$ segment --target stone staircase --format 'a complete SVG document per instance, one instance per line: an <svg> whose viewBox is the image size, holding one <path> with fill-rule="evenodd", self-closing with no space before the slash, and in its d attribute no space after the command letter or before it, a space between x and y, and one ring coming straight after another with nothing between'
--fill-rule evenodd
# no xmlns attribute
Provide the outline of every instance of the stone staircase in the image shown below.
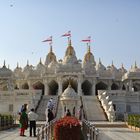
<svg viewBox="0 0 140 140"><path fill-rule="evenodd" d="M36 112L39 116L38 120L41 121L45 121L46 120L45 109L46 111L47 104L50 98L54 98L53 99L57 104L57 96L45 95L41 98L43 99L41 100Z"/></svg>
<svg viewBox="0 0 140 140"><path fill-rule="evenodd" d="M98 121L107 121L106 117L100 104L96 96L82 96L82 99L86 115L87 115L87 120Z"/></svg>

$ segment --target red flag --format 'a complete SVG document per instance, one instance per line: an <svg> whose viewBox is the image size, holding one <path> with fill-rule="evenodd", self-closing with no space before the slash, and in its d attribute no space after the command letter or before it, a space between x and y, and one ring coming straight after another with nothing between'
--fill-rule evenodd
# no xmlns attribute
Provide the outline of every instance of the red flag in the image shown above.
<svg viewBox="0 0 140 140"><path fill-rule="evenodd" d="M62 35L62 37L71 37L71 31L68 31L68 32Z"/></svg>
<svg viewBox="0 0 140 140"><path fill-rule="evenodd" d="M91 37L90 36L86 39L82 40L82 42L89 42L87 43L91 42Z"/></svg>
<svg viewBox="0 0 140 140"><path fill-rule="evenodd" d="M52 42L52 37L51 35L48 39L41 41L44 42Z"/></svg>

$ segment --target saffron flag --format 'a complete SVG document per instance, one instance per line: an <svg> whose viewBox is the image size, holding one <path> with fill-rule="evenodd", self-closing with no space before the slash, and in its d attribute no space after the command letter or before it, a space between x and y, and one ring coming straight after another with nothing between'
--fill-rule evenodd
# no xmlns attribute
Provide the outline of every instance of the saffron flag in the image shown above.
<svg viewBox="0 0 140 140"><path fill-rule="evenodd" d="M49 37L49 38L42 41L43 42L52 42L52 36Z"/></svg>
<svg viewBox="0 0 140 140"><path fill-rule="evenodd" d="M71 31L68 31L68 32L62 35L62 37L71 37Z"/></svg>
<svg viewBox="0 0 140 140"><path fill-rule="evenodd" d="M82 42L89 42L87 43L91 42L91 37L90 36L86 39L82 40Z"/></svg>

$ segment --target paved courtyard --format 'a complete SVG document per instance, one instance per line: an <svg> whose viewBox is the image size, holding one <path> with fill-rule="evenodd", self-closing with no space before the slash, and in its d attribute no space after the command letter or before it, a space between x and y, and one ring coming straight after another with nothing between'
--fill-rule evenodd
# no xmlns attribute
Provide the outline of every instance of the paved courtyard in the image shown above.
<svg viewBox="0 0 140 140"><path fill-rule="evenodd" d="M29 137L29 128L28 131L27 129L25 133L26 137L19 136L19 128L12 128L7 130L1 131L0 132L0 140L34 140L38 139L34 137Z"/></svg>

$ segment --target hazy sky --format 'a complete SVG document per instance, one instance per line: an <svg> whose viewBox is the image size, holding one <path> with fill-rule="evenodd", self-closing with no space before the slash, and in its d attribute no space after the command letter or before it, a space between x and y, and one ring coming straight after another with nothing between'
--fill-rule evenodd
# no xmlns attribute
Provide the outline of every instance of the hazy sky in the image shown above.
<svg viewBox="0 0 140 140"><path fill-rule="evenodd" d="M6 65L9 64L11 69L15 68L18 61L20 66L25 67L28 58L30 64L37 65L41 56L43 63L49 50L49 45L46 43L42 43L42 40L47 39L51 34L53 37L53 50L59 60L64 57L65 52L67 45L67 39L60 37L62 34L70 30L71 30L72 34L72 44L75 49L78 60L83 58L87 49L85 44L80 41L90 35L94 41L91 44L91 49L94 55L96 61L97 63L100 56L103 64L106 66L110 65L113 60L115 66L119 68L123 62L125 66L128 70L135 61L136 60L139 67L140 63L140 0L0 0L0 67L4 66L3 65L3 61L6 60Z"/></svg>

